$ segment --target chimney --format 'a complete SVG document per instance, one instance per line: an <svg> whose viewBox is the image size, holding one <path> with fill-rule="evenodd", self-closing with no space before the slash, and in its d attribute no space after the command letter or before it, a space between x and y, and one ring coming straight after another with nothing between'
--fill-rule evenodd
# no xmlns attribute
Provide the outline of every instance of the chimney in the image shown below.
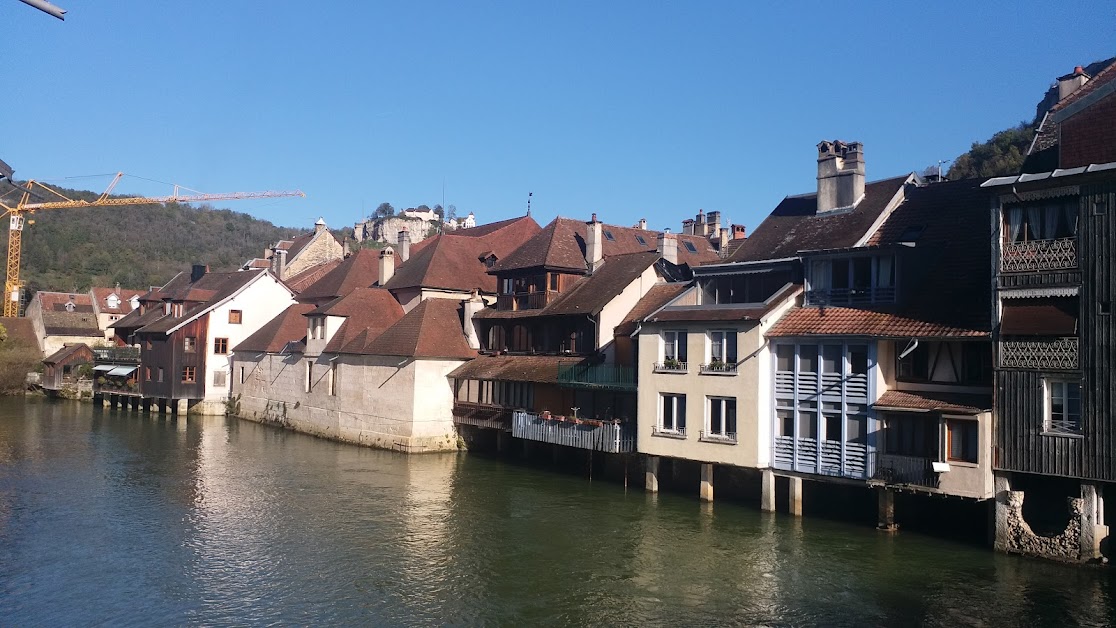
<svg viewBox="0 0 1116 628"><path fill-rule="evenodd" d="M658 235L657 250L661 258L673 264L678 264L677 252L678 248L677 237L667 230Z"/></svg>
<svg viewBox="0 0 1116 628"><path fill-rule="evenodd" d="M474 315L485 307L485 303L479 295L479 291L474 288L470 298L463 303L464 312L463 315L463 330L468 342L470 348L479 350L480 346L479 335L476 329L473 319Z"/></svg>
<svg viewBox="0 0 1116 628"><path fill-rule="evenodd" d="M585 246L585 260L590 272L594 272L601 264L603 260L603 244L602 225L597 219L596 213L593 213L591 219L587 224L587 232Z"/></svg>
<svg viewBox="0 0 1116 628"><path fill-rule="evenodd" d="M196 282L207 273L210 271L207 265L199 264L193 264L191 272L191 283Z"/></svg>
<svg viewBox="0 0 1116 628"><path fill-rule="evenodd" d="M682 234L687 235L693 235L694 231L694 219L685 219L682 223Z"/></svg>
<svg viewBox="0 0 1116 628"><path fill-rule="evenodd" d="M395 251L389 246L381 250L379 257L379 261L378 284L382 287L393 277L395 270Z"/></svg>
<svg viewBox="0 0 1116 628"><path fill-rule="evenodd" d="M326 230L327 226L325 222L323 217L319 217L319 218L315 223L315 233L319 233Z"/></svg>
<svg viewBox="0 0 1116 628"><path fill-rule="evenodd" d="M1076 91L1091 79L1081 66L1075 66L1073 73L1057 78L1058 94L1058 100L1060 101Z"/></svg>
<svg viewBox="0 0 1116 628"><path fill-rule="evenodd" d="M742 239L746 239L746 229L744 225L737 224L733 224L731 228L732 230L732 240Z"/></svg>
<svg viewBox="0 0 1116 628"><path fill-rule="evenodd" d="M720 233L720 211L712 211L707 214L707 223L708 227L707 231L707 235L716 236Z"/></svg>
<svg viewBox="0 0 1116 628"><path fill-rule="evenodd" d="M638 227L637 228L641 230L646 230L647 228L647 222L645 218L641 218L638 223Z"/></svg>
<svg viewBox="0 0 1116 628"><path fill-rule="evenodd" d="M727 227L723 227L719 229L719 248L723 249L732 238L732 230Z"/></svg>
<svg viewBox="0 0 1116 628"><path fill-rule="evenodd" d="M410 239L409 230L407 227L403 227L403 229L398 232L397 239L399 250L398 254L401 262L406 262L409 257Z"/></svg>
<svg viewBox="0 0 1116 628"><path fill-rule="evenodd" d="M857 142L846 144L840 141L823 141L818 144L817 213L854 207L863 197L865 185L865 168L862 145Z"/></svg>
<svg viewBox="0 0 1116 628"><path fill-rule="evenodd" d="M703 209L699 209L694 225L693 235L707 235L705 214Z"/></svg>
<svg viewBox="0 0 1116 628"><path fill-rule="evenodd" d="M272 256L271 271L280 280L285 279L287 258L287 249L275 248Z"/></svg>

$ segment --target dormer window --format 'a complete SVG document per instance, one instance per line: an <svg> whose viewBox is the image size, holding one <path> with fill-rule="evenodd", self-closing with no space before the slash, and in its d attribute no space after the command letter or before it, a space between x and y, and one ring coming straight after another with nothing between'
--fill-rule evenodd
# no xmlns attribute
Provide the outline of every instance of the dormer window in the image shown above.
<svg viewBox="0 0 1116 628"><path fill-rule="evenodd" d="M72 301L68 301L64 306L65 310L70 313L74 312L76 308L75 304Z"/></svg>
<svg viewBox="0 0 1116 628"><path fill-rule="evenodd" d="M809 288L806 301L810 305L862 305L895 301L895 262L893 254L878 255L814 260L809 267Z"/></svg>
<svg viewBox="0 0 1116 628"><path fill-rule="evenodd" d="M106 304L107 308L112 309L118 309L121 301L118 295L114 293L109 295L106 299Z"/></svg>
<svg viewBox="0 0 1116 628"><path fill-rule="evenodd" d="M132 310L136 309L140 307L140 301L138 296L133 296L129 302Z"/></svg>

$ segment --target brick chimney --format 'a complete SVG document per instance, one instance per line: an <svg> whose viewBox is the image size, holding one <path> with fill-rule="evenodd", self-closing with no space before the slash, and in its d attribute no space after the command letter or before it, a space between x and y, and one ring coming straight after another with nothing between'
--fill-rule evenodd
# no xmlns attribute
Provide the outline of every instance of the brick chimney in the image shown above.
<svg viewBox="0 0 1116 628"><path fill-rule="evenodd" d="M394 276L395 268L395 251L389 246L381 250L379 257L378 284L382 287Z"/></svg>
<svg viewBox="0 0 1116 628"><path fill-rule="evenodd" d="M1076 91L1091 79L1084 71L1083 66L1076 66L1072 73L1057 78L1058 94L1058 100L1060 101Z"/></svg>
<svg viewBox="0 0 1116 628"><path fill-rule="evenodd" d="M666 230L657 237L657 250L661 258L673 264L678 264L677 250L678 250L677 236Z"/></svg>
<svg viewBox="0 0 1116 628"><path fill-rule="evenodd" d="M731 225L732 233L732 238L733 240L746 238L746 229L744 225L736 224Z"/></svg>
<svg viewBox="0 0 1116 628"><path fill-rule="evenodd" d="M846 144L840 141L823 141L818 144L817 213L854 207L864 196L865 182L865 167L862 144L855 142Z"/></svg>
<svg viewBox="0 0 1116 628"><path fill-rule="evenodd" d="M401 262L407 261L409 257L410 241L409 229L407 227L403 227L403 229L398 232L397 238L398 248L399 248L398 255Z"/></svg>
<svg viewBox="0 0 1116 628"><path fill-rule="evenodd" d="M596 213L593 213L591 219L587 224L587 231L585 247L585 260L590 272L594 271L600 266L603 261L603 233L602 224L597 219Z"/></svg>
<svg viewBox="0 0 1116 628"><path fill-rule="evenodd" d="M463 330L468 342L470 348L480 350L480 344L479 335L476 329L473 318L475 314L485 307L485 303L479 295L479 291L474 289L469 299L463 302Z"/></svg>

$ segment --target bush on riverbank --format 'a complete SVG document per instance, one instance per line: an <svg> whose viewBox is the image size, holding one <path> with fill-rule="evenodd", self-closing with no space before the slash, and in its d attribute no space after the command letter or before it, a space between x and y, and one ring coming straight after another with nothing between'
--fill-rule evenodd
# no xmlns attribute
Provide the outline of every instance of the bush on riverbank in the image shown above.
<svg viewBox="0 0 1116 628"><path fill-rule="evenodd" d="M0 324L0 370L0 395L20 394L25 391L27 374L35 370L41 363L41 356L38 348L19 338L8 338L5 330Z"/></svg>

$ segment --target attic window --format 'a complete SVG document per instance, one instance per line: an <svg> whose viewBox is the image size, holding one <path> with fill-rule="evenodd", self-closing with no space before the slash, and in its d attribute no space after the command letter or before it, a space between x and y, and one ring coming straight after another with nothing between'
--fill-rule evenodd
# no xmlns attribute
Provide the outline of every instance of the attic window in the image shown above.
<svg viewBox="0 0 1116 628"><path fill-rule="evenodd" d="M642 246L646 246L647 244L646 240L640 235L636 234L635 237L638 243Z"/></svg>
<svg viewBox="0 0 1116 628"><path fill-rule="evenodd" d="M610 241L614 241L615 239L611 231L609 230L604 230L603 233L606 239Z"/></svg>
<svg viewBox="0 0 1116 628"><path fill-rule="evenodd" d="M686 249L691 253L697 254L697 250L693 243L687 240L682 242Z"/></svg>
<svg viewBox="0 0 1116 628"><path fill-rule="evenodd" d="M924 230L924 227L920 225L913 225L905 228L898 238L898 241L903 242L914 242L919 238Z"/></svg>
<svg viewBox="0 0 1116 628"><path fill-rule="evenodd" d="M486 257L485 256L484 261L486 268L490 268L494 267L497 261L497 257L494 255L490 255Z"/></svg>

